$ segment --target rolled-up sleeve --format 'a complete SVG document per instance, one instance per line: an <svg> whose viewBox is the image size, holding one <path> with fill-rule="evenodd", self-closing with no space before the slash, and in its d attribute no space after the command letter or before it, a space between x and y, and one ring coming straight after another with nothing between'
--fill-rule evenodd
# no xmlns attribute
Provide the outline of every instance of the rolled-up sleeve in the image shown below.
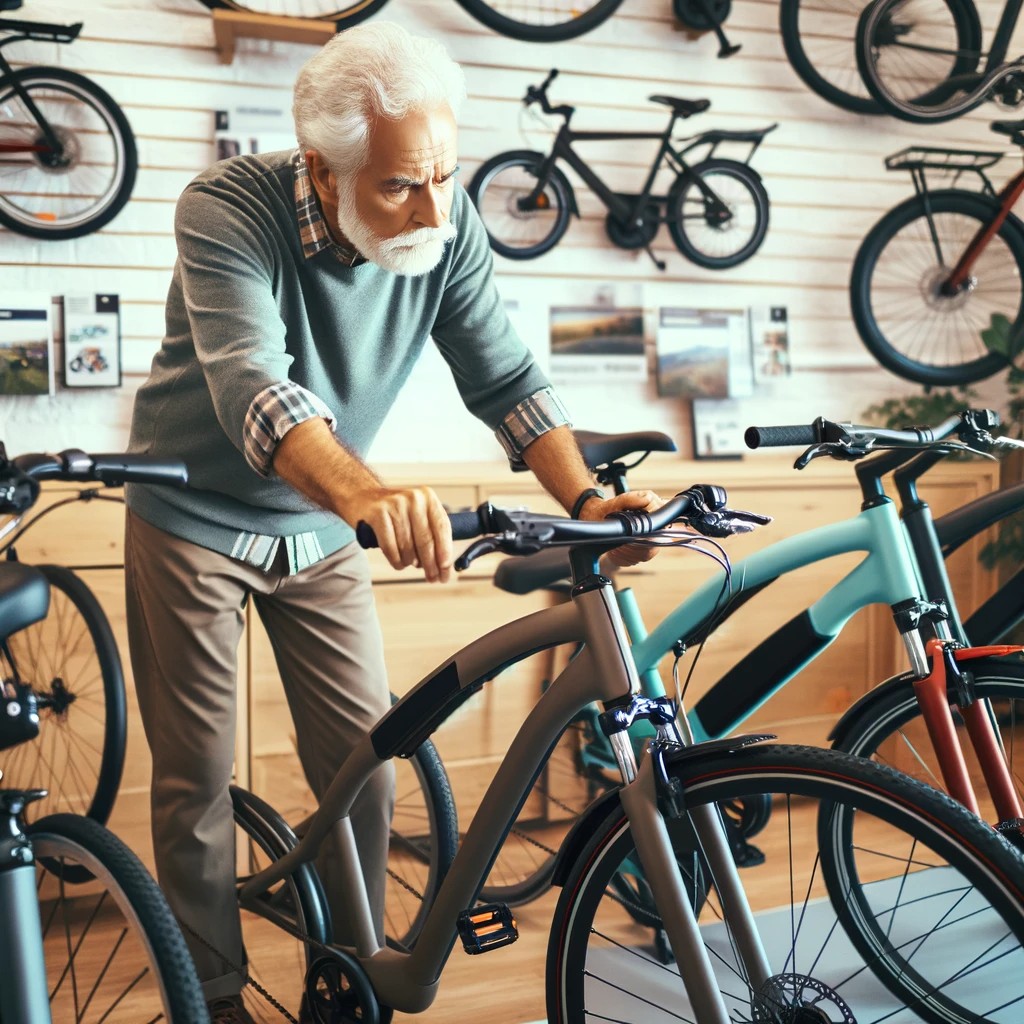
<svg viewBox="0 0 1024 1024"><path fill-rule="evenodd" d="M263 477L270 477L273 457L276 447L289 430L300 423L318 417L324 419L333 431L336 425L336 419L327 405L309 391L291 381L268 386L253 399L246 414L243 432L244 454L249 465Z"/></svg>
<svg viewBox="0 0 1024 1024"><path fill-rule="evenodd" d="M514 471L524 470L528 468L522 456L525 448L533 441L545 433L559 426L571 425L567 410L551 388L547 387L539 390L515 406L506 416L495 432L508 458L510 466Z"/></svg>

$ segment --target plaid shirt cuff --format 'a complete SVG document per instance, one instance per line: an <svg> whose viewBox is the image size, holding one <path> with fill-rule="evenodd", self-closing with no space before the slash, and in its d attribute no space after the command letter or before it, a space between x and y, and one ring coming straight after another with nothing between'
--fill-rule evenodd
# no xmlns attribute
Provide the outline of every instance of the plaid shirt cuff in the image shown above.
<svg viewBox="0 0 1024 1024"><path fill-rule="evenodd" d="M318 417L325 419L333 432L336 422L335 417L325 404L313 394L295 383L289 381L268 386L254 398L247 412L243 431L244 453L249 464L263 477L270 477L273 456L276 446L291 428L306 420Z"/></svg>
<svg viewBox="0 0 1024 1024"><path fill-rule="evenodd" d="M568 412L550 387L536 392L520 403L507 415L496 431L496 435L506 453L512 471L521 471L529 468L522 457L523 450L533 441L545 433L559 426L571 425Z"/></svg>

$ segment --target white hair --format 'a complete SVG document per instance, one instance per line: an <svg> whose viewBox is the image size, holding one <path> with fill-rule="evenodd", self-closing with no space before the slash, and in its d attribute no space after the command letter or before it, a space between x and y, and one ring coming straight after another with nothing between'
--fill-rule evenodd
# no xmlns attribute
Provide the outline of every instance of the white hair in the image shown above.
<svg viewBox="0 0 1024 1024"><path fill-rule="evenodd" d="M463 72L436 40L414 36L396 23L374 22L348 29L334 37L302 67L295 84L293 110L297 138L302 151L317 150L337 177L344 178L359 172L367 162L372 122L377 116L397 121L413 111L431 110L446 104L457 118L466 90Z"/></svg>

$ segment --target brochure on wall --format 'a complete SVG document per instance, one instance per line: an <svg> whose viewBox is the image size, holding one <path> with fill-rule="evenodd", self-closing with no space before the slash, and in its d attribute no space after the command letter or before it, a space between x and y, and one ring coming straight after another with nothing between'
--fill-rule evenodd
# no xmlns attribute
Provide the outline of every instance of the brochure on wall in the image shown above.
<svg viewBox="0 0 1024 1024"><path fill-rule="evenodd" d="M289 110L284 107L244 105L216 112L214 140L217 160L239 155L262 153L285 149L294 149L296 145L293 119Z"/></svg>
<svg viewBox="0 0 1024 1024"><path fill-rule="evenodd" d="M659 312L656 348L658 397L705 398L724 398L730 396L731 368L734 358L746 351L749 360L748 334L745 310L662 307ZM737 381L746 381L746 373L736 372Z"/></svg>
<svg viewBox="0 0 1024 1024"><path fill-rule="evenodd" d="M553 306L550 310L551 371L553 382L574 382L582 379L623 380L643 380L647 374L643 327L643 311L641 307Z"/></svg>
<svg viewBox="0 0 1024 1024"><path fill-rule="evenodd" d="M116 387L121 385L121 353L119 296L111 294L67 295L64 300L64 381L66 387Z"/></svg>
<svg viewBox="0 0 1024 1024"><path fill-rule="evenodd" d="M694 457L700 459L739 459L746 449L743 439L745 429L741 415L741 403L735 400L693 399L692 406Z"/></svg>
<svg viewBox="0 0 1024 1024"><path fill-rule="evenodd" d="M789 345L787 308L777 306L751 307L749 312L751 343L755 381L762 382L792 373Z"/></svg>
<svg viewBox="0 0 1024 1024"><path fill-rule="evenodd" d="M0 395L52 395L54 388L52 322L50 295L27 293L15 295L5 291L0 298Z"/></svg>

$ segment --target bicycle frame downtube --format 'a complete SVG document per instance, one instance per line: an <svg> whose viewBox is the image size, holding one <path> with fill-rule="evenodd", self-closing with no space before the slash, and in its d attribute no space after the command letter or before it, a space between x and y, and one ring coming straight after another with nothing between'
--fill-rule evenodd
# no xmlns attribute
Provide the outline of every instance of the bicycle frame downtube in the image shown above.
<svg viewBox="0 0 1024 1024"><path fill-rule="evenodd" d="M995 33L986 66L986 72L993 70L1005 61L1008 50L1016 24L1024 4L1024 0L1007 0L1006 4Z"/></svg>
<svg viewBox="0 0 1024 1024"><path fill-rule="evenodd" d="M798 643L777 644L771 636L744 659L758 662L758 673L746 673L746 692L739 692L741 682L730 674L714 686L688 715L697 742L730 733L819 654L836 638L848 619L867 604L879 602L891 605L921 597L914 567L894 504L887 502L867 509L852 519L828 525L776 543L733 565L734 597L802 567L839 555L860 551L868 554L857 566L804 612L793 631L803 630ZM632 650L640 674L653 670L679 639L694 636L714 612L722 587L721 578L715 575L680 604Z"/></svg>

